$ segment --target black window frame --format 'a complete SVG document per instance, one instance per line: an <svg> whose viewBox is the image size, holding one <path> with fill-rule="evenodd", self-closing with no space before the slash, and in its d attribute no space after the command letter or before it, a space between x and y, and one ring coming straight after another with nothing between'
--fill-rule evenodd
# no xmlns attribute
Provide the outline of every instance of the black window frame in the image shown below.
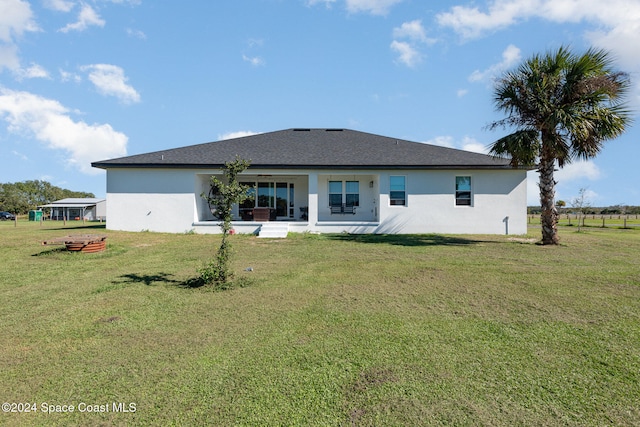
<svg viewBox="0 0 640 427"><path fill-rule="evenodd" d="M469 175L460 175L455 177L455 206L473 206L472 199L473 201L473 196L472 177ZM459 185L459 179L464 179L468 180L468 183L465 183L465 188L461 189Z"/></svg>

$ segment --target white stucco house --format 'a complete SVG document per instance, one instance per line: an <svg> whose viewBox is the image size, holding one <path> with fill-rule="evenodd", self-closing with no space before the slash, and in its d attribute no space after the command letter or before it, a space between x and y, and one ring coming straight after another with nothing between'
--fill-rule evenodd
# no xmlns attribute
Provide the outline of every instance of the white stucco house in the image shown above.
<svg viewBox="0 0 640 427"><path fill-rule="evenodd" d="M526 201L526 169L512 167L507 159L345 129L290 129L95 162L91 165L106 170L107 204L109 210L108 229L136 231L219 233L218 223L201 194L208 193L210 177L220 176L223 165L237 156L251 161L251 165L240 177L253 197L236 208L234 226L235 232L268 235L268 229L275 226L288 231L409 234L421 233L474 234L525 234L527 230Z"/></svg>

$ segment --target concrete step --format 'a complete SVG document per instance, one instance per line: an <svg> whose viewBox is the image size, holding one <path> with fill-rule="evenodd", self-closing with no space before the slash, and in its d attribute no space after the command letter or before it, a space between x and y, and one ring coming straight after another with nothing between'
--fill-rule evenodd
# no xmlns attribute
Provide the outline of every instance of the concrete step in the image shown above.
<svg viewBox="0 0 640 427"><path fill-rule="evenodd" d="M257 237L262 238L286 238L289 230L289 224L286 222L266 222L262 224Z"/></svg>

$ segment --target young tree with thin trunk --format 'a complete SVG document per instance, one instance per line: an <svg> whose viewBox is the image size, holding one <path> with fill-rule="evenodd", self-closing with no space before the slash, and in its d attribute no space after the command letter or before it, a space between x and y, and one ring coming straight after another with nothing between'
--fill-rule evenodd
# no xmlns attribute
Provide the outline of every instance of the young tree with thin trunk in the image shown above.
<svg viewBox="0 0 640 427"><path fill-rule="evenodd" d="M496 109L507 114L506 118L492 123L489 128L514 127L515 132L500 139L491 145L490 152L498 156L511 156L513 167L538 165L541 208L542 244L558 244L557 224L558 212L554 202L556 182L554 178L555 167L562 167L575 160L593 158L599 153L605 141L613 139L622 134L630 123L630 113L623 101L630 84L628 74L613 70L610 56L607 51L591 49L577 56L564 46L543 56L536 55L527 60L514 71L508 72L495 83L494 98Z"/></svg>
<svg viewBox="0 0 640 427"><path fill-rule="evenodd" d="M207 195L203 194L202 197L206 199L212 212L216 218L220 220L220 225L222 232L221 244L214 258L199 270L201 280L206 284L211 284L220 289L226 289L230 287L233 274L229 265L231 254L231 245L229 238L232 228L233 206L242 202L247 199L247 187L238 182L237 176L249 167L250 162L237 156L235 160L226 163L222 171L224 176L223 181L214 176L211 179L210 190Z"/></svg>
<svg viewBox="0 0 640 427"><path fill-rule="evenodd" d="M591 206L587 196L587 192L586 188L580 188L579 192L579 196L571 200L571 207L577 211L578 227L577 231L580 232L582 227L584 226L587 211Z"/></svg>

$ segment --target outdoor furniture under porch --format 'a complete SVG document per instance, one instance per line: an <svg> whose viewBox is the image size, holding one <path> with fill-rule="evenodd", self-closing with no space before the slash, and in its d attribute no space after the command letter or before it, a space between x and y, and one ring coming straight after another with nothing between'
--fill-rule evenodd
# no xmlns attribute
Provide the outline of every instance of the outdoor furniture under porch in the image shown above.
<svg viewBox="0 0 640 427"><path fill-rule="evenodd" d="M276 208L260 207L254 208L240 208L240 215L243 221L252 221L261 222L276 221Z"/></svg>

